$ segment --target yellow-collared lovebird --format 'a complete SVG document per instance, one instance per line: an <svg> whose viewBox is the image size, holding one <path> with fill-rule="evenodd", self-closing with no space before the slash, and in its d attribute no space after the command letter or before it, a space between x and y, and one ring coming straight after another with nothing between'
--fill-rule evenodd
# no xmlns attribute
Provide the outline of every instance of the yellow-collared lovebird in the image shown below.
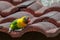
<svg viewBox="0 0 60 40"><path fill-rule="evenodd" d="M9 28L9 32L20 29L24 29L28 24L28 23L30 20L30 18L26 16L24 16L20 18L15 20L11 23Z"/></svg>

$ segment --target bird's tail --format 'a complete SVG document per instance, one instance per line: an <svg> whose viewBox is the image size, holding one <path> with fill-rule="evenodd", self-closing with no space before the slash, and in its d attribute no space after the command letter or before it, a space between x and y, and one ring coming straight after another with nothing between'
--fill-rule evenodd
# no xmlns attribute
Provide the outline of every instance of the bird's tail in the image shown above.
<svg viewBox="0 0 60 40"><path fill-rule="evenodd" d="M10 27L8 32L9 34L12 30Z"/></svg>

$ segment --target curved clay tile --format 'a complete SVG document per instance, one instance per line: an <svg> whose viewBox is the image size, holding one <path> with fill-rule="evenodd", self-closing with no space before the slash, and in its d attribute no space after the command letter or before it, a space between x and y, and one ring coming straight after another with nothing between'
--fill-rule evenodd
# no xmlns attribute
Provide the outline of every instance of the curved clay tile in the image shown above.
<svg viewBox="0 0 60 40"><path fill-rule="evenodd" d="M3 17L6 17L14 13L19 9L14 6L13 6L9 8L2 11L1 11L0 15Z"/></svg>
<svg viewBox="0 0 60 40"><path fill-rule="evenodd" d="M31 5L27 7L35 11L40 10L38 9L42 8L42 5L38 4L38 2L36 2Z"/></svg>
<svg viewBox="0 0 60 40"><path fill-rule="evenodd" d="M4 18L1 18L0 20L0 24L3 23L8 22L12 22L14 20L23 16L29 16L31 18L35 17L30 13L23 11L19 11L21 12L17 12L8 16Z"/></svg>
<svg viewBox="0 0 60 40"><path fill-rule="evenodd" d="M36 1L26 1L26 2L19 4L15 6L13 6L5 10L1 11L0 15L3 17L5 17L14 13L20 11L24 11L20 9L22 9L27 7ZM27 2L28 2L28 3L27 4ZM6 14L6 15L5 16L5 14Z"/></svg>
<svg viewBox="0 0 60 40"><path fill-rule="evenodd" d="M9 17L10 18L5 17L7 18L1 18L0 20L0 24L8 22L11 22L17 18Z"/></svg>
<svg viewBox="0 0 60 40"><path fill-rule="evenodd" d="M31 24L40 22L44 21L45 22L50 22L54 24L59 27L60 25L60 23L58 22L60 19L59 15L60 17L60 12L55 11L51 11L53 12L50 12L46 14L36 18L33 18L31 22L29 23Z"/></svg>
<svg viewBox="0 0 60 40"><path fill-rule="evenodd" d="M35 10L36 11L43 7L41 3L38 1L37 1L31 5L27 7L27 9L31 10L27 12L31 12L33 15L37 16L39 15L35 14Z"/></svg>
<svg viewBox="0 0 60 40"><path fill-rule="evenodd" d="M43 12L46 13L53 11L57 11L60 12L60 7L51 7L47 9Z"/></svg>
<svg viewBox="0 0 60 40"><path fill-rule="evenodd" d="M60 3L55 3L50 6L48 7L43 7L35 12L35 14L39 14L40 16L47 13L52 11L56 11L60 12L60 5L59 7Z"/></svg>
<svg viewBox="0 0 60 40"><path fill-rule="evenodd" d="M50 12L44 15L40 16L40 20L38 17L39 21L37 19L33 22L38 22L36 21L40 22L44 21L53 23L54 24L59 27L60 27L60 23L57 21L60 21L60 12L55 11L51 11L53 12ZM42 18L42 19L41 20L41 18Z"/></svg>
<svg viewBox="0 0 60 40"><path fill-rule="evenodd" d="M0 11L7 9L13 6L12 4L6 1L0 1Z"/></svg>
<svg viewBox="0 0 60 40"><path fill-rule="evenodd" d="M53 11L48 13L47 13L39 17L36 17L32 19L31 23L36 23L40 22L44 20L47 21L45 20L52 16L58 13L59 12Z"/></svg>
<svg viewBox="0 0 60 40"><path fill-rule="evenodd" d="M21 11L25 11L30 13L35 16L36 16L34 11L32 9L28 8L25 8L21 9Z"/></svg>
<svg viewBox="0 0 60 40"><path fill-rule="evenodd" d="M25 0L12 0L12 3L15 5L17 5L21 3L27 1Z"/></svg>
<svg viewBox="0 0 60 40"><path fill-rule="evenodd" d="M31 14L31 13L23 11L19 11L21 12L17 12L6 17L10 17L19 18L23 16L29 16L31 18L35 17Z"/></svg>
<svg viewBox="0 0 60 40"><path fill-rule="evenodd" d="M48 37L53 37L57 36L59 32L59 28L53 24L48 22L38 22L40 23L33 24L26 27L26 28L19 32L20 31L15 32L15 31L7 34L12 35L10 36L14 38L17 37L21 37L21 36L25 34L23 33L31 32L32 31L39 32L43 34ZM8 32L7 30L6 33ZM4 31L3 30L3 32L4 32Z"/></svg>

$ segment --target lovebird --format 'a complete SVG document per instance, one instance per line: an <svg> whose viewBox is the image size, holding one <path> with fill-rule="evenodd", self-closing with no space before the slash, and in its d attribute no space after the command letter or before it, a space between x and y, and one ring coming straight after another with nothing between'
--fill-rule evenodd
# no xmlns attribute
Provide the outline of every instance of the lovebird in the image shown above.
<svg viewBox="0 0 60 40"><path fill-rule="evenodd" d="M23 29L27 26L30 21L30 18L28 16L24 16L22 17L17 19L11 22L13 23L10 24L9 31L9 32L14 31L19 29Z"/></svg>

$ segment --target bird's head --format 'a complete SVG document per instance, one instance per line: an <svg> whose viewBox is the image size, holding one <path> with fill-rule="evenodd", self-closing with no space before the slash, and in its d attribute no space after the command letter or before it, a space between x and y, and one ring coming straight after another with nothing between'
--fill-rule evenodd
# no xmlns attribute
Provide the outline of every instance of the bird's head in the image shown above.
<svg viewBox="0 0 60 40"><path fill-rule="evenodd" d="M27 24L30 22L30 18L27 16L23 16L22 19L23 17L23 22Z"/></svg>
<svg viewBox="0 0 60 40"><path fill-rule="evenodd" d="M18 26L25 28L28 24L30 22L30 18L28 16L24 16L20 18L20 20L19 18L17 22Z"/></svg>

